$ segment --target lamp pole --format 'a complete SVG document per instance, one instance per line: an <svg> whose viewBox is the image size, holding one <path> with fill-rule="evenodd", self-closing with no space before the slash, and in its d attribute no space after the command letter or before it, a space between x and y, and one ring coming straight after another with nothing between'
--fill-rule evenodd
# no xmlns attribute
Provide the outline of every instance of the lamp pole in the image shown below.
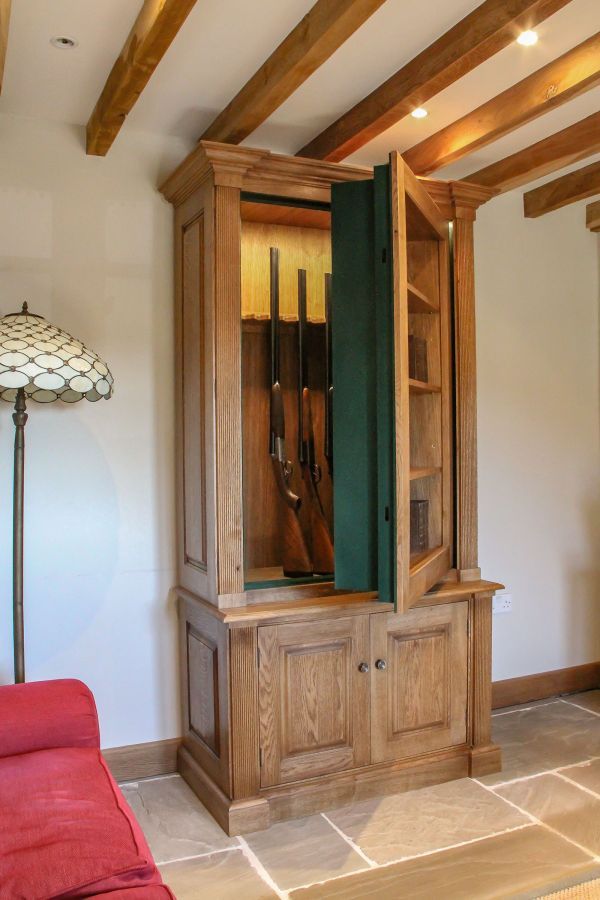
<svg viewBox="0 0 600 900"><path fill-rule="evenodd" d="M23 683L25 679L24 652L23 580L23 521L24 499L24 473L25 425L28 419L24 389L20 388L17 393L13 416L15 427L14 458L13 526L13 628L14 650L14 673L15 683Z"/></svg>
<svg viewBox="0 0 600 900"><path fill-rule="evenodd" d="M15 427L13 481L13 630L15 683L23 683L25 678L24 625L24 474L25 460L25 428L28 418L26 403L28 398L40 403L48 403L60 399L71 404L85 397L89 402L112 397L114 380L107 365L99 356L63 330L47 322L43 317L29 312L27 303L23 303L22 311L0 317L0 399L14 404L13 420Z"/></svg>

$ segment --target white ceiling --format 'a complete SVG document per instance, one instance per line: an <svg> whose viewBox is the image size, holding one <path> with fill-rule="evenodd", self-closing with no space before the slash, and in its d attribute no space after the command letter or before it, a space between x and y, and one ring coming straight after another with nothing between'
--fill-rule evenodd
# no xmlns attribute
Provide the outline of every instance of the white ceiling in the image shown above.
<svg viewBox="0 0 600 900"><path fill-rule="evenodd" d="M126 122L123 128L177 135L192 143L313 4L311 0L199 0ZM0 112L85 124L142 3L137 0L13 0L8 52ZM382 7L245 142L291 154L479 4L480 0L386 0ZM421 121L408 117L350 157L350 161L369 164L385 161L390 148L406 149L450 123L593 34L600 26L600 0L576 0L538 26L539 43L533 48L510 45L427 103L429 117ZM600 88L596 88L443 171L445 177L460 177L548 135L600 109ZM76 38L80 45L72 51L54 49L48 41L57 34Z"/></svg>

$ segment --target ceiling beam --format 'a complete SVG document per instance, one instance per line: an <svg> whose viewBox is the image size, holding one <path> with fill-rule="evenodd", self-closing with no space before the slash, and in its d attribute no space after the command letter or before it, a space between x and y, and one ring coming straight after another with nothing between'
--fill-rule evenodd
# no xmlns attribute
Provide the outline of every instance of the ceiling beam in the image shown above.
<svg viewBox="0 0 600 900"><path fill-rule="evenodd" d="M582 120L528 147L473 173L461 180L496 189L501 193L523 185L600 152L600 112L596 112Z"/></svg>
<svg viewBox="0 0 600 900"><path fill-rule="evenodd" d="M600 232L600 201L596 201L586 206L586 226L591 232Z"/></svg>
<svg viewBox="0 0 600 900"><path fill-rule="evenodd" d="M3 77L8 41L9 24L11 8L11 0L0 0L0 94L2 90Z"/></svg>
<svg viewBox="0 0 600 900"><path fill-rule="evenodd" d="M524 194L524 213L526 218L535 218L580 200L600 193L600 161L599 161L549 182Z"/></svg>
<svg viewBox="0 0 600 900"><path fill-rule="evenodd" d="M384 0L318 0L315 4L206 130L199 139L238 144L257 128L383 4Z"/></svg>
<svg viewBox="0 0 600 900"><path fill-rule="evenodd" d="M531 28L567 4L568 0L487 0L479 6L301 149L296 155L332 161L340 161L363 146L481 63L515 40L520 31Z"/></svg>
<svg viewBox="0 0 600 900"><path fill-rule="evenodd" d="M464 157L569 100L600 84L600 31L580 44L455 122L424 140L403 154L405 161L416 174L427 175Z"/></svg>
<svg viewBox="0 0 600 900"><path fill-rule="evenodd" d="M194 5L197 0L145 0L124 46L112 69L87 125L87 154L101 156L106 155L124 122Z"/></svg>

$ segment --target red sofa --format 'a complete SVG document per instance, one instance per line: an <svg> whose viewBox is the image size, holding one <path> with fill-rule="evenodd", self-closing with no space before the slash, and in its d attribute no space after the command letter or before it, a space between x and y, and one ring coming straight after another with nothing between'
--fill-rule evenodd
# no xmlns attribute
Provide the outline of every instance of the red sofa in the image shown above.
<svg viewBox="0 0 600 900"><path fill-rule="evenodd" d="M77 898L100 897L115 900L174 900L174 896L162 882L143 834L100 753L98 718L92 693L76 679L0 686L0 900L69 900Z"/></svg>

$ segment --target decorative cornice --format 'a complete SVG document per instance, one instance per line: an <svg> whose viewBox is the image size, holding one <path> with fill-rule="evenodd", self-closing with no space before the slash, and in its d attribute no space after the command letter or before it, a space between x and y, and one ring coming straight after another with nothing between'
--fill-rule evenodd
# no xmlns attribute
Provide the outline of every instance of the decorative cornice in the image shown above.
<svg viewBox="0 0 600 900"><path fill-rule="evenodd" d="M244 175L264 156L268 156L270 152L206 141L200 141L197 146L162 184L159 189L166 199L178 206L197 189L206 178L212 175L216 183L232 186L241 187Z"/></svg>
<svg viewBox="0 0 600 900"><path fill-rule="evenodd" d="M479 207L500 193L499 189L487 187L466 181L450 181L448 183L454 214L454 218L460 218L474 220L476 217L476 211Z"/></svg>
<svg viewBox="0 0 600 900"><path fill-rule="evenodd" d="M372 169L275 154L270 151L237 146L202 140L191 154L181 163L159 188L168 201L179 206L207 177L212 176L215 185L236 187L257 192L266 191L277 195L278 191L283 195L302 197L320 190L327 198L332 183L372 178Z"/></svg>
<svg viewBox="0 0 600 900"><path fill-rule="evenodd" d="M275 154L268 150L249 148L209 141L200 141L197 146L164 182L159 189L166 199L177 206L186 200L207 178L211 177L215 185L235 187L245 190L292 197L329 200L331 184L373 178L373 169L299 157ZM427 178L418 178L421 183L438 207L443 217L450 221L455 218L474 219L476 209L497 194L497 190L464 181L445 181Z"/></svg>

